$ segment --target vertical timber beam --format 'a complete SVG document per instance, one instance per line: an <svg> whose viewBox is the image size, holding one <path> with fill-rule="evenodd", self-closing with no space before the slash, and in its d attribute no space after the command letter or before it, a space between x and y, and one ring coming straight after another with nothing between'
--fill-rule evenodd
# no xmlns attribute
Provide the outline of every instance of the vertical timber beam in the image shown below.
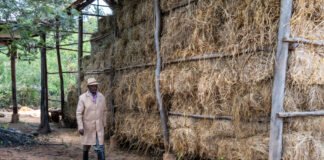
<svg viewBox="0 0 324 160"><path fill-rule="evenodd" d="M59 31L59 24L56 25L56 35L55 33L56 47L57 56L58 66L60 82L61 101L61 110L62 120L64 120L64 91L64 82L63 78L62 69L60 53ZM57 24L58 22L58 21L57 19Z"/></svg>
<svg viewBox="0 0 324 160"><path fill-rule="evenodd" d="M47 71L46 52L46 35L45 33L41 33L40 38L41 39L43 43L43 48L42 46L40 53L41 51L41 120L40 125L38 131L41 133L45 134L51 132L49 124L48 104L48 96L47 77Z"/></svg>
<svg viewBox="0 0 324 160"><path fill-rule="evenodd" d="M159 0L154 0L154 4L156 20L155 33L154 38L155 36L155 43L157 59L157 64L155 72L155 82L156 96L158 104L160 114L162 125L162 129L164 141L165 155L169 154L169 147L170 149L169 140L168 129L167 122L167 118L166 111L163 105L160 91L159 84L160 75L161 67L160 45L161 22L161 14Z"/></svg>
<svg viewBox="0 0 324 160"><path fill-rule="evenodd" d="M111 122L111 126L113 133L115 129L115 115L114 102L113 85L114 81L115 71L113 67L115 62L114 61L114 54L116 50L115 46L113 45L111 49L111 53L110 64L112 67L110 68L113 68L110 73L110 92L109 90L110 96L109 103L111 115L110 114ZM117 41L118 33L118 27L117 22L115 17L113 18L114 26L114 41ZM111 135L113 134L112 132Z"/></svg>
<svg viewBox="0 0 324 160"><path fill-rule="evenodd" d="M97 11L97 15L99 15L99 0L97 0L97 6L96 7ZM99 16L96 16L97 20L97 24L100 24L99 23ZM99 31L99 26L97 25L97 31Z"/></svg>
<svg viewBox="0 0 324 160"><path fill-rule="evenodd" d="M81 71L82 67L82 60L83 54L82 56L83 48L83 17L81 11L79 16L78 23L78 78L77 82L78 86L78 94L80 97L81 93L81 81L82 75L81 77L82 69Z"/></svg>
<svg viewBox="0 0 324 160"><path fill-rule="evenodd" d="M18 110L17 105L17 101L16 84L16 61L17 49L15 45L13 43L10 48L11 62L11 71L12 89L12 98L13 112L11 122L13 123L17 123L19 120Z"/></svg>
<svg viewBox="0 0 324 160"><path fill-rule="evenodd" d="M283 123L283 119L278 117L277 113L283 112L284 108L284 98L285 84L287 64L288 55L289 43L282 40L285 38L289 38L290 34L290 27L289 23L291 18L293 2L293 0L281 0L280 16L278 36L278 40L276 56L275 65L274 78L272 94L272 102L271 115L270 130L269 153L269 160L280 160L282 155L282 143Z"/></svg>

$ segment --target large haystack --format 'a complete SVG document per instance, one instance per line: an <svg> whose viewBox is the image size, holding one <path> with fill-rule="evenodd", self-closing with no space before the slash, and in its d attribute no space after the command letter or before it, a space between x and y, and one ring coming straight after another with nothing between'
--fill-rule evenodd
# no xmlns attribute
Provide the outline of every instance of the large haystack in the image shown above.
<svg viewBox="0 0 324 160"><path fill-rule="evenodd" d="M172 116L168 116L171 148L180 157L198 157L213 159L268 159L269 127L269 120L271 109L271 100L275 52L280 8L280 0L246 0L242 1L232 0L223 1L219 0L200 0L184 7L163 14L163 23L161 39L161 47L162 61L166 61L208 54L231 52L236 56L193 62L168 65L163 66L160 79L160 84L164 106L171 112L176 112L188 114L232 116L235 120L203 120ZM113 97L116 109L115 118L116 127L113 132L120 138L121 142L127 141L133 147L144 150L152 148L158 152L163 142L160 121L155 97L154 78L154 67L148 67L116 72L112 83L109 73L97 75L86 75L85 79L95 76L101 83L100 89L108 100ZM84 64L84 70L94 70L112 67L116 68L147 63L155 63L154 36L154 9L152 0L117 0L123 6L115 11L115 23L113 16L101 19L97 35L110 32L117 28L118 36L111 35L102 40L92 42L92 55ZM324 93L323 48L309 45L301 45L290 53L285 95L285 111L312 111L324 109ZM324 159L324 118L294 118L284 124L283 159ZM294 10L291 22L291 36L319 40L324 39L324 13L323 8L324 0L307 1L303 0L295 0L294 5ZM166 11L184 0L161 0L161 11ZM255 52L239 54L243 49L253 49ZM109 94L109 89L113 89L113 94ZM82 90L86 89L84 80ZM109 88L111 82L114 88Z"/></svg>

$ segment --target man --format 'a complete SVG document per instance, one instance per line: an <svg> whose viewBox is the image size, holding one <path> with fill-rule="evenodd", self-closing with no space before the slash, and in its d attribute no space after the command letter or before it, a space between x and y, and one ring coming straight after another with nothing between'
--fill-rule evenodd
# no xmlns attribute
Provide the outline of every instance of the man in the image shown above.
<svg viewBox="0 0 324 160"><path fill-rule="evenodd" d="M106 114L107 114L105 98L101 93L97 91L98 87L98 83L95 78L89 78L87 82L88 91L80 95L76 113L78 128L78 130L81 136L81 142L83 145L83 160L88 160L88 153L91 146L94 146L94 150L96 151L98 156L98 160L105 160L104 149L104 129L106 126Z"/></svg>

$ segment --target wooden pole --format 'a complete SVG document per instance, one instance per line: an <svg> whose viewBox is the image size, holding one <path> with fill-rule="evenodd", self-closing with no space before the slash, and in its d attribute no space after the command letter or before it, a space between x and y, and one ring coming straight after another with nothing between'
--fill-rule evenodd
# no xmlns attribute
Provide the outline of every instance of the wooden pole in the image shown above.
<svg viewBox="0 0 324 160"><path fill-rule="evenodd" d="M66 48L60 48L61 50L65 50L70 51L79 52L79 50L77 50ZM47 47L47 49L52 50L52 49L56 49L57 48ZM89 51L84 51L81 53L92 53Z"/></svg>
<svg viewBox="0 0 324 160"><path fill-rule="evenodd" d="M81 88L82 74L81 76L82 68L82 61L83 45L83 33L82 35L83 31L83 17L80 13L79 17L78 32L79 32L78 35L78 77L77 81L78 87L78 95L81 95Z"/></svg>
<svg viewBox="0 0 324 160"><path fill-rule="evenodd" d="M313 116L324 116L324 110L319 110L321 111L317 111L303 112L280 112L278 113L278 117L282 118L297 117Z"/></svg>
<svg viewBox="0 0 324 160"><path fill-rule="evenodd" d="M17 123L19 120L18 109L17 105L17 101L16 84L16 61L17 49L15 45L13 43L10 48L11 62L11 70L12 88L12 98L13 112L11 122L13 123Z"/></svg>
<svg viewBox="0 0 324 160"><path fill-rule="evenodd" d="M162 16L163 15L170 13L170 12L180 8L185 7L191 4L192 3L194 3L198 1L196 0L191 0L187 1L189 0L185 0L176 5L170 8L165 11L162 12Z"/></svg>
<svg viewBox="0 0 324 160"><path fill-rule="evenodd" d="M173 60L167 61L162 63L162 65L168 65L181 63L186 62L198 61L203 60L207 60L219 58L223 57L227 57L236 56L245 53L257 52L261 51L265 51L269 52L273 50L272 49L271 47L259 47L255 49L248 48L238 52L229 52L221 53L206 55L192 57L188 58L184 58ZM157 65L154 63L148 63L146 64L140 64L131 66L127 66L114 69L115 72L116 71L121 71L130 69L143 68L151 67ZM94 70L88 71L84 74L100 74L102 73L111 72L113 69L109 67L110 68L106 68L99 70Z"/></svg>
<svg viewBox="0 0 324 160"><path fill-rule="evenodd" d="M169 145L169 139L167 122L167 118L165 109L163 105L160 91L159 84L160 75L161 67L162 62L161 64L160 48L160 44L159 39L160 41L161 25L161 13L160 9L159 0L154 0L155 14L156 18L155 35L154 34L155 39L156 53L157 57L157 61L155 73L155 82L156 96L159 108L160 115L162 123L162 130L163 134L164 142L165 153L168 154L170 146Z"/></svg>
<svg viewBox="0 0 324 160"><path fill-rule="evenodd" d="M59 31L59 32L68 33L72 33L76 34L79 32L74 31L60 30ZM83 34L86 34L91 35L95 33L83 32ZM50 30L53 31L57 31L55 30Z"/></svg>
<svg viewBox="0 0 324 160"><path fill-rule="evenodd" d="M109 103L111 115L110 114L111 122L111 127L113 132L115 129L115 116L114 101L113 86L115 74L115 70L111 69L110 78L109 76L110 80L109 88L110 98ZM118 28L116 18L114 18L114 40L115 42L118 36ZM111 51L110 65L113 66L115 62L113 58L114 57L114 53L116 49L114 46L112 46ZM113 134L112 132L111 135Z"/></svg>
<svg viewBox="0 0 324 160"><path fill-rule="evenodd" d="M70 74L79 73L77 71L62 71L63 74ZM48 72L48 74L60 74L60 72Z"/></svg>
<svg viewBox="0 0 324 160"><path fill-rule="evenodd" d="M284 41L285 42L296 43L309 44L319 46L324 46L324 41L316 40L311 40L303 38L284 38L283 42Z"/></svg>
<svg viewBox="0 0 324 160"><path fill-rule="evenodd" d="M83 43L85 43L98 40L102 39L111 35L113 34L111 33L107 33L90 39L88 40L84 40ZM78 42L76 43L72 43L60 45L61 47L64 46L76 45L80 43ZM66 48L59 48L62 50L77 51L79 50L75 50ZM87 51L83 51L83 53L92 53L88 51ZM48 46L48 49L55 49L52 47Z"/></svg>
<svg viewBox="0 0 324 160"><path fill-rule="evenodd" d="M190 57L191 58L182 58L174 60L171 60L163 63L163 65L168 64L173 64L185 62L189 62L202 60L213 59L225 57L235 56L240 55L245 53L249 53L263 51L272 51L272 48L270 47L257 47L256 49L250 48L245 49L238 52L231 52L219 53L206 55Z"/></svg>
<svg viewBox="0 0 324 160"><path fill-rule="evenodd" d="M82 13L82 15L89 16L102 17L107 17L103 15L93 14L85 13Z"/></svg>
<svg viewBox="0 0 324 160"><path fill-rule="evenodd" d="M285 85L286 73L288 53L289 43L283 41L284 38L288 38L290 34L290 26L289 24L292 12L292 4L293 4L292 0L281 0L280 19L279 24L278 39L276 57L274 76L273 88L272 93L272 105L271 112L270 131L269 154L269 160L280 160L282 155L282 139L283 123L283 119L277 116L278 112L282 112L284 109L284 95Z"/></svg>
<svg viewBox="0 0 324 160"><path fill-rule="evenodd" d="M47 76L46 71L47 73L46 54L46 49L45 45L46 39L46 35L45 33L41 33L40 36L40 38L43 42L44 47L42 47L40 53L41 51L41 119L38 131L41 133L45 134L51 132L49 123L48 104L48 95L47 80Z"/></svg>
<svg viewBox="0 0 324 160"><path fill-rule="evenodd" d="M61 100L55 99L48 99L49 101L60 102L61 102Z"/></svg>
<svg viewBox="0 0 324 160"><path fill-rule="evenodd" d="M220 116L204 115L189 114L177 113L173 112L169 112L169 115L177 116L186 117L201 119L207 119L216 120L214 119L221 120L233 120L233 117L229 116Z"/></svg>
<svg viewBox="0 0 324 160"><path fill-rule="evenodd" d="M65 118L64 113L64 84L62 68L61 62L60 51L59 34L59 25L57 25L56 28L55 41L56 39L56 47L58 67L59 73L60 83L61 99L61 111L62 119L64 122L64 116Z"/></svg>

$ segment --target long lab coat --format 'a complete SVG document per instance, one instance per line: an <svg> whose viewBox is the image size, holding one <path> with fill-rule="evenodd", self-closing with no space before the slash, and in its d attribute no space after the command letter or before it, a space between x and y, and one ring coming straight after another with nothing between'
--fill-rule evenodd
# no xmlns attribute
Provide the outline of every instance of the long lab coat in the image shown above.
<svg viewBox="0 0 324 160"><path fill-rule="evenodd" d="M96 104L94 101L92 97L89 92L83 93L85 94L80 95L76 113L77 122L78 126L78 130L83 129L84 129L84 134L81 138L81 143L84 145L95 145L96 143L96 132L98 135L99 145L103 145L104 143L104 127L106 127L106 120L107 112L105 98L100 92L97 92L97 97Z"/></svg>

